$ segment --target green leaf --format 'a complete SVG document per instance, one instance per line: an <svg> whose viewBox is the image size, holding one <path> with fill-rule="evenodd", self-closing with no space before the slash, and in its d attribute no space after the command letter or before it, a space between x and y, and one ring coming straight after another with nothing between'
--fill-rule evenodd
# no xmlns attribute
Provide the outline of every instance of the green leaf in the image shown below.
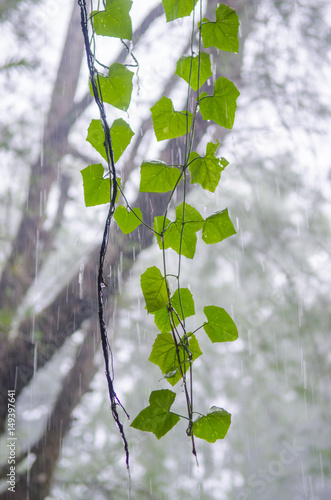
<svg viewBox="0 0 331 500"><path fill-rule="evenodd" d="M200 230L204 224L204 220L198 211L193 207L185 203L185 215L184 228L182 232L183 222L183 203L176 208L176 218L175 222L172 222L168 219L166 219L165 224L166 229L163 235L163 243L165 249L170 248L192 260L195 254L197 239L196 232ZM154 228L157 233L161 234L163 231L164 216L159 216L154 218ZM159 247L162 249L162 236L156 235Z"/></svg>
<svg viewBox="0 0 331 500"><path fill-rule="evenodd" d="M161 193L171 191L174 189L178 181L182 174L180 170L176 168L167 166L164 162L154 161L152 162L143 162L141 166L141 171L140 192L157 192Z"/></svg>
<svg viewBox="0 0 331 500"><path fill-rule="evenodd" d="M226 128L231 129L233 126L237 104L236 105L236 100L240 94L233 82L223 77L219 77L214 84L214 92L213 96L209 96L207 93L203 92L200 97L199 103L202 116L204 120L212 120L216 123Z"/></svg>
<svg viewBox="0 0 331 500"><path fill-rule="evenodd" d="M119 227L124 234L128 234L134 231L142 222L136 217L136 215L142 219L143 217L140 209L136 208L131 211L126 209L126 207L119 205L116 209L114 213L114 217Z"/></svg>
<svg viewBox="0 0 331 500"><path fill-rule="evenodd" d="M99 75L99 85L97 82L97 88L100 85L101 92L103 101L115 107L124 111L127 111L131 100L133 71L128 70L124 65L117 63L113 63L109 68L108 76ZM90 82L90 91L93 96L93 90Z"/></svg>
<svg viewBox="0 0 331 500"><path fill-rule="evenodd" d="M165 11L166 17L167 22L169 22L179 18L185 17L190 15L193 9L197 2L197 0L194 0L194 7L193 4L193 0L162 0L163 6Z"/></svg>
<svg viewBox="0 0 331 500"><path fill-rule="evenodd" d="M215 47L222 50L232 52L238 52L239 48L238 32L239 26L239 21L238 16L235 11L226 5L220 4L216 11L216 22L212 22L205 18L202 21L202 29L201 31L203 43L205 48L211 47Z"/></svg>
<svg viewBox="0 0 331 500"><path fill-rule="evenodd" d="M236 233L235 229L231 220L228 213L228 209L227 208L222 211L214 214L206 219L203 227L202 236L203 241L207 244L212 244L220 242L225 239Z"/></svg>
<svg viewBox="0 0 331 500"><path fill-rule="evenodd" d="M177 424L180 419L179 416L169 411L175 399L176 395L175 393L167 389L163 390L153 391L150 396L149 401L150 405L140 412L131 424L131 427L144 431L154 433L159 440L163 436Z"/></svg>
<svg viewBox="0 0 331 500"><path fill-rule="evenodd" d="M92 18L93 27L97 35L100 35L132 40L132 25L129 13L132 6L132 1L128 0L106 0L106 10L102 11L93 11L91 16Z"/></svg>
<svg viewBox="0 0 331 500"><path fill-rule="evenodd" d="M206 306L204 309L204 313L208 319L208 323L204 323L203 327L205 331L210 339L212 343L218 342L235 341L238 337L238 333L237 328L234 322L227 312L222 308L215 306Z"/></svg>
<svg viewBox="0 0 331 500"><path fill-rule="evenodd" d="M110 183L109 178L105 179L103 177L105 173L104 168L101 163L97 164L90 165L81 171L81 173L83 180L84 195L86 207L94 206L111 202L110 201Z"/></svg>
<svg viewBox="0 0 331 500"><path fill-rule="evenodd" d="M199 66L199 57L198 55L192 58L183 56L178 61L176 67L176 74L183 79L191 86L193 90L197 91L199 84L199 89L211 75L212 76L210 57L207 53L201 51L200 58L201 56L200 65L200 76L198 84Z"/></svg>
<svg viewBox="0 0 331 500"><path fill-rule="evenodd" d="M157 141L176 138L184 135L190 130L192 122L192 115L189 111L186 117L186 111L181 112L175 111L171 99L163 96L151 109L153 125Z"/></svg>
<svg viewBox="0 0 331 500"><path fill-rule="evenodd" d="M160 271L157 267L154 266L147 269L141 276L141 286L142 290L146 303L146 308L149 313L151 313L167 305L168 301L168 296L166 282Z"/></svg>
<svg viewBox="0 0 331 500"><path fill-rule="evenodd" d="M183 308L185 318L189 317L195 314L195 308L192 294L188 288L180 288L180 300L179 297L179 293L178 288L175 292L171 298L171 302L172 306L175 310L181 320L183 320L183 316L181 307L181 303ZM154 322L161 333L166 333L172 331L169 314L172 314L172 322L176 327L179 323L176 313L172 312L169 313L168 307L164 307L155 312L154 318Z"/></svg>
<svg viewBox="0 0 331 500"><path fill-rule="evenodd" d="M165 333L171 332L172 328L171 327L169 316L169 312L167 307L164 307L154 312L154 322L160 332ZM173 312L172 316L172 320L175 326L179 325L179 321L176 315Z"/></svg>
<svg viewBox="0 0 331 500"><path fill-rule="evenodd" d="M206 154L204 157L200 157L196 152L191 152L189 159L189 169L191 173L191 184L198 183L205 189L214 192L221 178L221 173L228 163L224 158L220 159L215 156L215 153L218 147L219 143L217 140L216 144L209 142L206 149Z"/></svg>
<svg viewBox="0 0 331 500"><path fill-rule="evenodd" d="M194 302L192 294L188 288L181 288L176 290L171 299L172 306L176 311L181 320L188 317L195 315L195 309ZM182 308L184 313L184 318L182 312Z"/></svg>
<svg viewBox="0 0 331 500"><path fill-rule="evenodd" d="M171 333L160 333L157 337L153 345L152 352L148 360L159 366L163 374L167 375L166 379L173 387L182 377L180 367L181 367L184 374L189 368L191 362L198 358L202 353L196 338L192 333L188 340L188 345L183 342L178 344L178 348L180 363L178 359L177 348Z"/></svg>
<svg viewBox="0 0 331 500"><path fill-rule="evenodd" d="M111 138L114 156L114 160L116 163L130 143L134 133L127 122L121 118L114 121L110 129Z"/></svg>
<svg viewBox="0 0 331 500"><path fill-rule="evenodd" d="M111 139L114 156L114 161L116 162L130 143L131 139L134 134L129 125L121 118L114 121L110 129ZM107 155L104 147L105 135L101 121L99 120L92 119L88 129L88 134L86 139L107 162Z"/></svg>
<svg viewBox="0 0 331 500"><path fill-rule="evenodd" d="M208 412L207 416L201 416L196 419L193 423L192 429L195 436L208 442L213 443L218 439L223 439L226 435L231 423L231 415L222 408L214 406Z"/></svg>

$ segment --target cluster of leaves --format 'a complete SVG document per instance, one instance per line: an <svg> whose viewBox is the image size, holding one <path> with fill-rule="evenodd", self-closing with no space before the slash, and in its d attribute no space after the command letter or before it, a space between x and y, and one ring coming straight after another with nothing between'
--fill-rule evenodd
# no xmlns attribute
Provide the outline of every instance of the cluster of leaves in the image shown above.
<svg viewBox="0 0 331 500"><path fill-rule="evenodd" d="M195 360L202 355L196 333L203 328L211 342L234 341L239 335L232 319L223 308L213 305L203 308L207 321L192 333L186 330L186 318L196 315L193 297L189 289L180 287L180 263L182 256L192 260L196 254L197 234L202 229L202 239L207 244L218 243L236 233L226 208L204 219L196 208L186 203L187 179L213 193L220 182L222 172L229 162L216 156L219 143L208 142L205 153L192 152L195 119L200 112L203 120L212 121L223 127L231 129L234 122L238 92L234 83L221 76L215 81L212 95L200 91L201 86L212 76L210 55L201 48L215 47L220 50L238 52L238 17L234 10L222 4L217 7L215 22L202 17L202 8L200 0L200 22L196 24L194 7L198 0L163 0L167 22L192 14L192 30L197 30L198 47L194 47L192 40L191 54L180 58L176 66L176 75L188 83L188 97L195 92L195 105L189 110L189 97L184 111L176 111L170 98L164 96L151 107L153 126L157 142L184 136L186 147L183 165L167 165L159 161L143 161L140 170L140 191L150 193L170 193L165 213L154 218L153 230L163 256L163 273L155 266L148 268L141 276L141 288L145 299L147 312L154 315L154 321L159 333L155 340L149 360L159 366L164 378L173 386L181 381L185 392L187 411L187 418L169 411L176 397L175 393L169 390L158 390L151 393L149 406L140 412L130 426L154 433L157 438L162 438L182 417L188 420L187 434L191 437L195 454L194 436L212 442L224 438L231 423L231 415L222 408L212 407L205 416L193 410L192 366ZM91 12L92 27L95 34L131 40L132 34L130 11L132 2L128 0L106 0L104 10ZM116 63L110 66L106 75L98 75L98 88L103 101L123 111L128 109L131 98L133 73L124 65ZM106 178L106 172L101 162L82 170L86 207L110 202L112 181ZM145 224L140 209L129 206L118 179L118 187L125 203L116 206L114 217L120 229L126 234L132 232L141 224ZM110 129L115 163L130 143L133 133L129 125L122 119L116 119ZM88 130L87 140L106 162L105 135L101 121L92 120ZM170 247L178 254L178 276L167 274L167 252ZM175 208L175 220L168 219L168 212L176 190L180 186L183 193L183 202ZM171 293L171 280L175 280L175 293Z"/></svg>

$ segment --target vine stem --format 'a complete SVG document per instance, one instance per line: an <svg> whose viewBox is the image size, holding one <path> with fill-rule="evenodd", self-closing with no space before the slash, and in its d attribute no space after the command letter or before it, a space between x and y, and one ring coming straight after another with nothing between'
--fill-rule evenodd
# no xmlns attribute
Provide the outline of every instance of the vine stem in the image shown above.
<svg viewBox="0 0 331 500"><path fill-rule="evenodd" d="M129 419L129 416L120 401L114 389L113 378L110 367L110 357L112 359L112 353L109 342L106 325L104 319L104 310L103 289L107 286L103 276L104 262L109 240L109 233L111 221L114 213L117 194L117 181L114 157L109 127L103 102L97 71L94 64L94 57L92 53L88 33L88 17L86 4L86 0L78 0L81 16L81 25L84 41L91 86L93 91L94 99L99 109L101 121L105 135L105 140L104 145L107 157L108 169L110 177L110 189L111 195L109 208L104 229L102 242L99 257L99 263L97 283L98 299L98 313L99 323L103 353L105 364L105 370L111 407L112 415L120 433L123 442L126 458L126 465L130 478L129 455L129 449L123 426L120 420L117 409L118 404L122 408Z"/></svg>

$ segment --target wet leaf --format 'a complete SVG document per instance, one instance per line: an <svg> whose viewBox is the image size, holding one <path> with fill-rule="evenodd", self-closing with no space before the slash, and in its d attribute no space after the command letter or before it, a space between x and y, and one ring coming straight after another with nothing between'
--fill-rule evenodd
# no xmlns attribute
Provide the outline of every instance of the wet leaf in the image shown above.
<svg viewBox="0 0 331 500"><path fill-rule="evenodd" d="M189 336L188 341L188 345L183 342L178 344L178 353L173 337L171 333L160 333L157 337L153 345L152 351L149 360L161 368L162 373L167 375L166 378L169 383L173 386L182 378L181 372L181 368L184 374L189 369L190 364L202 354L197 340L194 335ZM179 356L180 362L178 359L178 354Z"/></svg>
<svg viewBox="0 0 331 500"><path fill-rule="evenodd" d="M192 428L194 436L212 443L219 439L223 439L226 435L231 423L231 415L222 408L217 407L213 406L209 411L207 415L198 417L193 423L193 427Z"/></svg>
<svg viewBox="0 0 331 500"><path fill-rule="evenodd" d="M172 330L170 322L168 308L164 307L154 312L154 322L160 332L164 333L168 333ZM179 324L179 321L175 314L172 314L172 321L175 327Z"/></svg>
<svg viewBox="0 0 331 500"><path fill-rule="evenodd" d="M199 57L198 55L192 58L183 56L179 59L176 66L176 74L187 82L191 86L193 90L197 91L198 89L199 62ZM212 74L210 58L209 54L201 51L199 87L201 87Z"/></svg>
<svg viewBox="0 0 331 500"><path fill-rule="evenodd" d="M220 242L232 235L237 234L228 213L228 209L224 209L223 211L217 212L209 217L205 220L202 233L202 237L203 241L207 244L212 244Z"/></svg>
<svg viewBox="0 0 331 500"><path fill-rule="evenodd" d="M106 9L103 11L93 11L91 16L93 27L97 35L107 36L131 40L132 38L132 27L131 18L129 14L133 2L129 0L106 0Z"/></svg>
<svg viewBox="0 0 331 500"><path fill-rule="evenodd" d="M182 175L180 170L176 168L167 166L165 163L156 161L151 162L143 162L141 166L141 171L140 192L157 192L161 193L171 191L175 188L177 182L181 175Z"/></svg>
<svg viewBox="0 0 331 500"><path fill-rule="evenodd" d="M130 143L131 139L134 134L129 125L121 118L114 121L110 129L110 132L114 157L114 161L116 162ZM93 119L88 129L88 134L86 139L103 158L107 161L107 155L104 146L105 136L103 128L100 120Z"/></svg>
<svg viewBox="0 0 331 500"><path fill-rule="evenodd" d="M100 87L103 101L123 111L127 111L131 100L133 71L128 70L124 65L117 63L113 63L109 68L108 76L99 75L98 79ZM90 89L92 96L93 94L92 87L90 83Z"/></svg>
<svg viewBox="0 0 331 500"><path fill-rule="evenodd" d="M228 313L222 308L215 306L205 306L204 309L204 314L206 315L208 322L203 325L205 331L212 343L219 342L235 341L238 337L238 331L236 326L234 322Z"/></svg>
<svg viewBox="0 0 331 500"><path fill-rule="evenodd" d="M136 217L136 215L141 219L143 218L140 208L135 208L131 211L126 209L126 207L119 205L116 209L114 214L114 218L116 221L119 227L124 234L128 234L134 231L142 222Z"/></svg>
<svg viewBox="0 0 331 500"><path fill-rule="evenodd" d="M182 308L184 313L185 318L195 315L195 309L194 302L192 294L188 288L180 288L180 290L177 289L174 293L171 299L172 306L173 306L182 321L183 319Z"/></svg>
<svg viewBox="0 0 331 500"><path fill-rule="evenodd" d="M195 314L195 308L192 294L188 288L181 288L179 293L178 288L175 292L171 298L172 307L174 308L178 315L181 320L183 320L181 305L182 305L185 317L186 318L191 316ZM163 333L171 332L172 328L171 327L169 316L169 312L167 307L163 307L163 308L156 311L154 317L154 321L158 329ZM176 327L179 323L177 316L174 312L170 312L173 323Z"/></svg>
<svg viewBox="0 0 331 500"><path fill-rule="evenodd" d="M175 399L176 395L175 393L167 389L163 390L153 391L150 396L149 401L150 405L141 411L131 424L131 427L147 432L152 432L159 439L163 436L177 424L180 419L179 416L169 411Z"/></svg>
<svg viewBox="0 0 331 500"><path fill-rule="evenodd" d="M198 183L205 189L214 192L221 178L221 173L228 163L224 158L220 159L215 156L215 153L220 143L217 140L216 144L209 142L206 149L206 154L204 157L200 157L197 152L192 152L189 158L189 169L191 173L191 184Z"/></svg>
<svg viewBox="0 0 331 500"><path fill-rule="evenodd" d="M236 109L237 106L236 101L240 93L232 82L226 78L221 77L216 80L214 87L214 92L213 96L209 96L205 91L201 94L199 102L201 114L204 120L212 120L216 123L228 129L233 127Z"/></svg>
<svg viewBox="0 0 331 500"><path fill-rule="evenodd" d="M169 22L179 18L185 17L190 15L193 10L193 0L162 0L163 6L165 11L166 17L167 22ZM194 6L197 2L197 0L194 0Z"/></svg>
<svg viewBox="0 0 331 500"><path fill-rule="evenodd" d="M151 313L167 305L168 301L168 296L167 292L166 281L157 267L154 266L147 269L141 276L141 286L142 290L146 303L146 307L147 311Z"/></svg>
<svg viewBox="0 0 331 500"><path fill-rule="evenodd" d="M165 224L166 229L163 236L164 246L165 249L170 248L192 260L195 254L197 239L196 232L200 230L204 224L204 220L198 211L193 207L188 204L185 204L185 218L183 223L183 203L176 208L176 219L173 223L167 218ZM163 229L164 217L162 216L154 217L154 228L157 233L162 233ZM157 242L162 250L162 237L157 234ZM183 224L184 226L182 231Z"/></svg>
<svg viewBox="0 0 331 500"><path fill-rule="evenodd" d="M185 135L190 128L192 123L192 115L189 111L187 117L185 111L181 112L175 111L171 99L163 96L151 109L153 125L157 141L176 138Z"/></svg>
<svg viewBox="0 0 331 500"><path fill-rule="evenodd" d="M216 21L213 22L205 18L202 21L202 29L201 31L203 43L205 48L211 47L215 47L222 50L232 52L238 52L239 48L238 32L239 26L239 21L238 16L235 11L226 5L220 4L216 11Z"/></svg>
<svg viewBox="0 0 331 500"><path fill-rule="evenodd" d="M105 173L104 168L101 163L97 164L90 165L81 171L81 173L83 180L84 195L85 203L86 207L94 206L111 202L110 201L110 183L109 178L104 179L103 177Z"/></svg>

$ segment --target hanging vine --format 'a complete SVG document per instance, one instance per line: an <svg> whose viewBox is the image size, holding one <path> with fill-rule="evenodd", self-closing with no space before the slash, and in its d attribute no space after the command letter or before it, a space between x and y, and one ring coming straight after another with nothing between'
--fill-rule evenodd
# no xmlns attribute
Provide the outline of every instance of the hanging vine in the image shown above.
<svg viewBox="0 0 331 500"><path fill-rule="evenodd" d="M129 125L122 119L118 119L108 126L104 102L126 112L131 99L133 73L124 65L115 62L109 68L97 61L93 49L96 35L115 37L124 41L133 39L130 12L132 4L131 0L107 0L103 2L103 9L93 10L88 18L85 0L78 0L81 11L82 26L90 78L90 88L100 112L100 120L92 120L86 138L107 163L106 172L102 163L90 165L82 171L86 207L110 202L100 253L98 280L99 322L112 413L122 437L126 453L126 462L129 469L129 455L127 442L116 406L122 406L113 387L113 375L110 365L111 354L103 312L103 289L106 285L103 275L104 259L108 244L110 224L113 217L124 234L132 233L141 223L154 233L162 255L162 270L152 265L140 276L141 288L145 299L147 312L152 314L158 331L149 359L159 367L164 377L172 387L181 381L186 403L187 415L180 415L170 411L177 395L169 389L151 391L148 407L142 410L130 425L134 428L154 433L159 440L182 419L187 420L187 434L191 439L193 455L196 455L195 437L212 442L225 437L231 422L231 415L225 409L213 406L206 414L199 413L194 407L193 365L195 360L202 355L196 335L203 329L212 342L235 341L238 336L237 327L229 315L221 306L209 305L203 308L207 320L193 332L188 331L185 319L195 315L194 299L189 289L182 286L181 270L183 257L193 259L196 253L197 233L202 230L202 240L207 244L216 244L236 233L226 208L204 219L197 209L187 203L188 183L201 185L203 189L214 192L220 181L222 172L229 162L215 155L220 142L208 142L205 154L193 151L196 120L200 113L203 120L211 121L230 130L233 126L239 92L232 81L220 76L214 83L212 96L199 90L212 74L210 56L204 49L211 47L237 53L239 48L238 36L239 20L234 10L221 3L216 9L214 21L202 17L203 2L195 9L198 0L162 0L167 22L192 15L190 54L179 59L175 73L187 83L187 94L185 110L176 111L170 98L164 96L150 108L156 140L160 141L183 137L184 155L182 164L168 165L159 161L143 161L140 168L140 193L169 193L164 215L154 217L153 228L145 222L140 209L129 204L116 173L116 162L130 143L133 133ZM178 254L177 274L170 274L167 255L169 247ZM182 197L182 201L175 209L175 221L167 217L177 195ZM120 193L123 204L117 204ZM102 73L95 68L102 67Z"/></svg>

